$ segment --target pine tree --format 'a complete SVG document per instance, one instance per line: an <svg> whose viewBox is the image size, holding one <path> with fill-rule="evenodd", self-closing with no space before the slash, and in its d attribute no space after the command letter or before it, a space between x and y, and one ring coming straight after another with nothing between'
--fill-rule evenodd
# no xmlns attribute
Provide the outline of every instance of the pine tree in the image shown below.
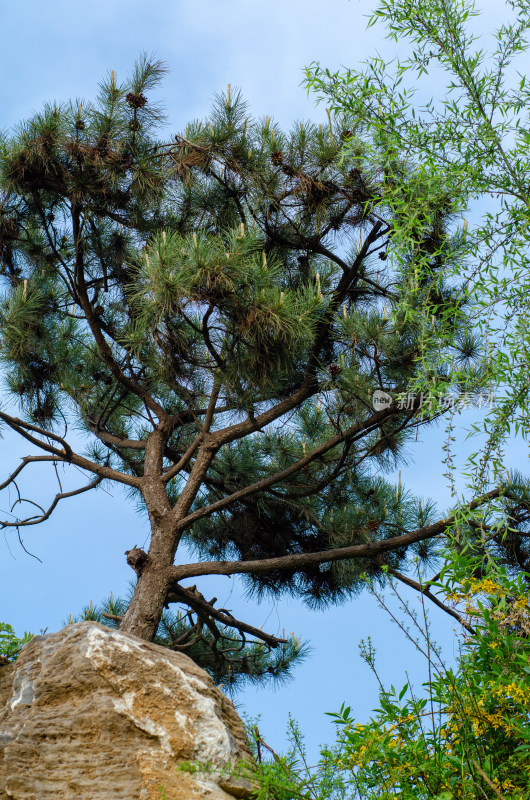
<svg viewBox="0 0 530 800"><path fill-rule="evenodd" d="M38 449L1 484L4 489L36 461L74 466L92 476L75 492L60 492L43 514L1 523L18 529L47 519L61 499L113 482L126 487L150 517L151 535L148 550L131 546L126 560L138 577L134 593L121 622L122 629L149 640L157 634L164 607L176 602L223 634L227 628L277 648L283 641L233 617L182 582L208 574L243 575L251 592L300 595L311 605L333 604L360 590L364 572L384 580L385 568L397 573L413 554L429 560L452 519L437 519L433 505L384 480L385 470L393 470L420 426L430 424L444 409L428 414L419 397L402 398L418 375L442 388L450 371L439 361L451 351L463 366L449 388L458 391L480 389L479 345L468 332L473 322L461 304L449 340L435 334L458 289L450 281L460 242L448 234L453 202L439 185L421 184L412 166L374 140L351 145L351 132L329 118L325 125L297 124L286 134L269 118L253 120L239 92L219 97L209 119L194 123L170 142L157 139L162 112L148 97L164 72L162 65L143 57L129 80L119 84L113 72L102 84L97 102L48 107L2 141L0 158L1 358L9 392L21 405L20 418L1 410L0 420ZM410 247L394 258L392 234L398 188L410 221ZM84 453L75 451L67 435L80 425L92 442ZM177 549L184 545L198 557L198 563L175 565ZM467 512L500 495L501 487L467 506ZM384 402L374 409L376 391ZM416 313L429 306L429 317Z"/></svg>

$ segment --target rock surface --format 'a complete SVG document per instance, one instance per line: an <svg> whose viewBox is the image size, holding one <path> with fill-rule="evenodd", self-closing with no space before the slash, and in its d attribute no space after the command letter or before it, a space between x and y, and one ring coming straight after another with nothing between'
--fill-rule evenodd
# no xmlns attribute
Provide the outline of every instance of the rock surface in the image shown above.
<svg viewBox="0 0 530 800"><path fill-rule="evenodd" d="M25 647L16 662L0 668L0 800L163 800L227 800L251 796L251 787L246 780L226 777L227 767L250 757L239 718L229 700L217 689L209 676L186 656L94 623L82 622L47 636L37 636ZM178 767L184 762L210 764L210 771L184 771Z"/></svg>

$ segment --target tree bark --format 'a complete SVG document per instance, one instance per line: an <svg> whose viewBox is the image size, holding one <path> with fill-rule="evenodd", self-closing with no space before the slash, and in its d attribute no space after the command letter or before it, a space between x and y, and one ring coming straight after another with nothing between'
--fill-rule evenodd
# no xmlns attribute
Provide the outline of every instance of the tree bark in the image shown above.
<svg viewBox="0 0 530 800"><path fill-rule="evenodd" d="M156 511L149 510L151 525L151 541L148 553L135 546L132 550L126 551L127 563L136 573L138 577L134 593L123 619L120 629L149 641L153 641L158 628L171 582L170 568L173 564L175 549L179 537L175 530L175 525L166 509L162 516ZM169 508L169 503L165 495L157 499L160 507L164 498ZM153 508L153 499L146 499L146 506Z"/></svg>
<svg viewBox="0 0 530 800"><path fill-rule="evenodd" d="M124 616L120 629L125 632L133 634L144 640L152 641L156 634L162 614L168 590L168 582L165 570L158 567L154 564L147 563L139 576L131 602Z"/></svg>

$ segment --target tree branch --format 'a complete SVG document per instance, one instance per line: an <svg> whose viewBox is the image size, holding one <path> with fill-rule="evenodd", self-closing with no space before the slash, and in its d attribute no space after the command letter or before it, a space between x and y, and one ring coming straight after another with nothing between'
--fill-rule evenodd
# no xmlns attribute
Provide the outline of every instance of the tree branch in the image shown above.
<svg viewBox="0 0 530 800"><path fill-rule="evenodd" d="M389 566L385 564L385 569L394 577L401 582L425 596L438 607L446 613L458 621L469 633L474 634L475 632L474 628L462 617L453 609L447 606L434 595L431 592L428 584L423 584L403 574Z"/></svg>
<svg viewBox="0 0 530 800"><path fill-rule="evenodd" d="M12 429L28 441L46 452L51 453L57 460L73 464L105 479L113 480L136 488L140 488L140 480L107 466L98 464L74 452L66 440L46 430L0 411L0 418ZM62 446L60 450L30 434L29 430L51 439Z"/></svg>
<svg viewBox="0 0 530 800"><path fill-rule="evenodd" d="M162 479L165 485L176 476L180 471L186 467L192 457L203 441L203 437L200 433L179 459L178 456L172 449L173 448L166 447L164 454L175 460L175 463L163 473Z"/></svg>
<svg viewBox="0 0 530 800"><path fill-rule="evenodd" d="M197 520L216 512L247 496L263 490L289 477L302 469L314 460L345 440L350 440L357 434L361 433L366 434L371 428L378 427L382 421L398 412L394 406L377 412L362 423L358 423L324 443L307 455L285 469L263 479L203 508L198 509L184 518L178 520L179 529L183 530ZM256 417L256 422L260 419Z"/></svg>
<svg viewBox="0 0 530 800"><path fill-rule="evenodd" d="M313 553L305 553L251 561L216 561L169 567L173 582L192 577L216 574L222 575L243 574L261 574L277 570L300 570L304 568L337 561L364 558L373 559L383 553L406 547L417 542L433 538L441 534L458 520L456 513L448 518L401 535L383 540ZM462 510L471 511L499 496L503 492L503 488L492 490L464 506Z"/></svg>
<svg viewBox="0 0 530 800"><path fill-rule="evenodd" d="M0 483L0 491L4 489L16 480L16 478L29 463L42 462L48 462L65 461L65 458L59 458L53 455L43 456L27 456L22 459L22 463L13 471L3 483Z"/></svg>
<svg viewBox="0 0 530 800"><path fill-rule="evenodd" d="M225 609L219 610L205 600L203 596L193 587L185 588L176 583L172 587L166 598L167 603L183 602L198 612L217 620L223 624L237 629L242 632L246 632L263 641L273 648L287 641L266 633L261 630L256 628L236 619L232 614Z"/></svg>
<svg viewBox="0 0 530 800"><path fill-rule="evenodd" d="M102 358L117 381L136 395L145 403L147 407L157 415L159 419L165 419L167 415L163 407L152 398L142 385L135 380L126 376L114 358L112 351L104 335L88 296L88 291L84 274L83 251L83 243L81 238L80 209L74 204L71 211L74 243L75 249L75 287L80 304Z"/></svg>
<svg viewBox="0 0 530 800"><path fill-rule="evenodd" d="M101 477L97 477L88 484L78 489L67 492L58 493L55 497L49 508L38 517L30 517L24 520L12 521L0 521L0 528L14 527L18 528L20 527L39 524L47 520L51 515L60 501L67 498L79 495L97 487L103 480ZM32 501L25 501L24 498L20 498L20 502L34 502Z"/></svg>
<svg viewBox="0 0 530 800"><path fill-rule="evenodd" d="M89 431L99 438L103 442L121 448L127 449L144 450L146 446L146 440L139 440L125 439L115 435L106 429L101 427L93 420L86 416L85 423Z"/></svg>
<svg viewBox="0 0 530 800"><path fill-rule="evenodd" d="M244 437L250 433L260 430L264 427L295 408L318 390L318 385L312 386L305 384L302 387L284 400L262 413L252 419L248 419L243 422L228 426L211 434L211 438L217 447L230 443Z"/></svg>

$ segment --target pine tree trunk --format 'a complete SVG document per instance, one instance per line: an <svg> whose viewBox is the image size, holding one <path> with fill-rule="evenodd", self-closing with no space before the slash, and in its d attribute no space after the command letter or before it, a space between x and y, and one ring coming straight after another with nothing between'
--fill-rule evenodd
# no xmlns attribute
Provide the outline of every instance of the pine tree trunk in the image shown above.
<svg viewBox="0 0 530 800"><path fill-rule="evenodd" d="M174 507L170 505L165 486L161 479L163 454L167 436L161 429L156 429L150 436L146 447L145 472L148 477L141 489L151 523L151 542L148 554L136 547L127 552L127 562L137 573L138 579L132 599L121 624L121 630L149 641L155 637L163 611L171 581L170 571L182 533L178 521L186 516L200 488L204 476L218 449L216 444L205 444L198 451L192 471L186 485Z"/></svg>
<svg viewBox="0 0 530 800"><path fill-rule="evenodd" d="M127 552L127 563L136 571L138 578L132 599L124 616L120 629L151 642L156 634L163 611L169 587L168 570L174 560L176 545L174 528L171 524L166 526L155 523L152 528L151 544L148 553L138 548Z"/></svg>
<svg viewBox="0 0 530 800"><path fill-rule="evenodd" d="M120 629L125 632L133 634L144 640L150 641L154 639L162 615L167 593L167 583L163 576L163 570L158 570L154 564L152 567L146 566L139 578L130 604L123 619Z"/></svg>

